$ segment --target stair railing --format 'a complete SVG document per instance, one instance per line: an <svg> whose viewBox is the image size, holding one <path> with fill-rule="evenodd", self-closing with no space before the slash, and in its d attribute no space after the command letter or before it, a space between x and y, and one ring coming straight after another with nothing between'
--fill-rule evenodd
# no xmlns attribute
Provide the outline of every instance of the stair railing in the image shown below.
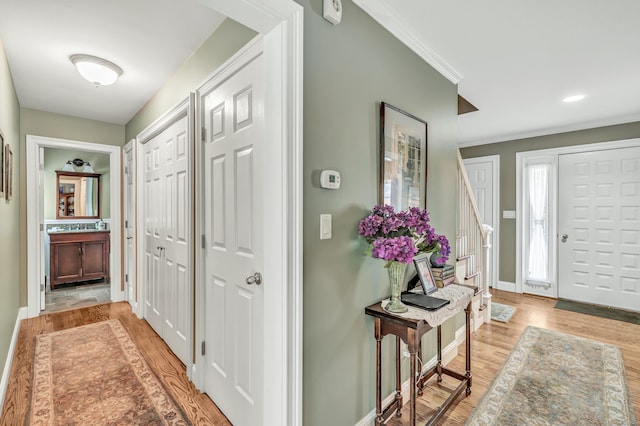
<svg viewBox="0 0 640 426"><path fill-rule="evenodd" d="M491 313L491 294L489 290L489 264L491 244L488 237L493 229L483 224L459 149L457 155L457 187L458 201L456 253L458 262L464 260L466 264L466 268L464 276L464 281L480 287L482 294L482 305L480 309L485 311L483 322L489 322Z"/></svg>

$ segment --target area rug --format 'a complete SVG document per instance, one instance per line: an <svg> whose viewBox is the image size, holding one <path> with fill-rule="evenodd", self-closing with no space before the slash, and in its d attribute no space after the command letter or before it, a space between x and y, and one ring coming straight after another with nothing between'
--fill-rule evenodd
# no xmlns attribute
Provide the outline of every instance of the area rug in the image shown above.
<svg viewBox="0 0 640 426"><path fill-rule="evenodd" d="M509 321L515 312L516 308L510 305L501 304L496 302L491 302L491 319L495 321L503 322L505 323Z"/></svg>
<svg viewBox="0 0 640 426"><path fill-rule="evenodd" d="M65 330L36 336L31 398L27 425L177 425L190 425L187 418L146 363L131 338L118 320L110 320Z"/></svg>
<svg viewBox="0 0 640 426"><path fill-rule="evenodd" d="M467 425L636 425L627 387L621 350L614 346L587 339L535 327L528 326L467 421Z"/></svg>
<svg viewBox="0 0 640 426"><path fill-rule="evenodd" d="M564 300L559 300L554 307L557 309L561 309L610 319L627 322L640 325L640 313L637 313L610 308L604 306L600 306Z"/></svg>

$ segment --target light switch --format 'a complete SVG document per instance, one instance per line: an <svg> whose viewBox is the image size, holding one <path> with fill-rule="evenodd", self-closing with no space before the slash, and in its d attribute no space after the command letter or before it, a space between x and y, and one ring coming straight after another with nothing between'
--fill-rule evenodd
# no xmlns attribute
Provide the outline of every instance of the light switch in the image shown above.
<svg viewBox="0 0 640 426"><path fill-rule="evenodd" d="M516 219L516 211L503 210L503 218L506 219Z"/></svg>
<svg viewBox="0 0 640 426"><path fill-rule="evenodd" d="M332 214L320 214L320 240L328 239L332 239Z"/></svg>

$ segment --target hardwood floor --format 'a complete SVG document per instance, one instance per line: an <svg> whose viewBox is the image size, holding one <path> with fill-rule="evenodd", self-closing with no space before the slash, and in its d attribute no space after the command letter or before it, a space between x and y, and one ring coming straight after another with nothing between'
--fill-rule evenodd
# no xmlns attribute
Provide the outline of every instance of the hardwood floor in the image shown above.
<svg viewBox="0 0 640 426"><path fill-rule="evenodd" d="M557 300L493 290L493 301L512 305L518 308L509 323L493 322L482 326L476 333L472 334L472 371L473 377L472 394L465 398L463 394L438 424L445 425L463 425L516 343L522 331L529 325L544 328L612 344L619 347L622 351L626 371L626 375L636 420L640 420L640 325L600 318L553 308ZM448 395L444 390L453 390L459 382L446 377L439 386L432 377L425 389L424 397L417 399L418 424L424 424ZM449 365L456 370L464 372L464 347L461 346L458 355ZM409 407L405 405L402 418L394 418L387 424L394 425L408 424Z"/></svg>
<svg viewBox="0 0 640 426"><path fill-rule="evenodd" d="M24 424L29 401L35 335L71 328L110 319L119 319L135 342L149 365L184 411L194 425L232 425L206 395L200 393L186 377L184 365L176 358L163 341L145 321L139 319L133 314L129 305L124 302L99 305L75 310L48 314L22 321L17 343L1 418L0 425L13 425Z"/></svg>

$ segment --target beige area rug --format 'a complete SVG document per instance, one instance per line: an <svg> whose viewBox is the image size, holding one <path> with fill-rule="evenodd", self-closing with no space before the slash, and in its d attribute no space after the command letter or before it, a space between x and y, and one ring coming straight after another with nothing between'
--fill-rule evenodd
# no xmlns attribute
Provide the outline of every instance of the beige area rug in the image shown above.
<svg viewBox="0 0 640 426"><path fill-rule="evenodd" d="M635 425L633 410L629 396L621 350L609 344L530 326L525 329L518 342L468 420L467 425L506 425L510 426L537 425Z"/></svg>
<svg viewBox="0 0 640 426"><path fill-rule="evenodd" d="M110 320L84 326L36 336L30 409L27 418L27 425L187 425L191 424L147 364L129 335L118 320Z"/></svg>

